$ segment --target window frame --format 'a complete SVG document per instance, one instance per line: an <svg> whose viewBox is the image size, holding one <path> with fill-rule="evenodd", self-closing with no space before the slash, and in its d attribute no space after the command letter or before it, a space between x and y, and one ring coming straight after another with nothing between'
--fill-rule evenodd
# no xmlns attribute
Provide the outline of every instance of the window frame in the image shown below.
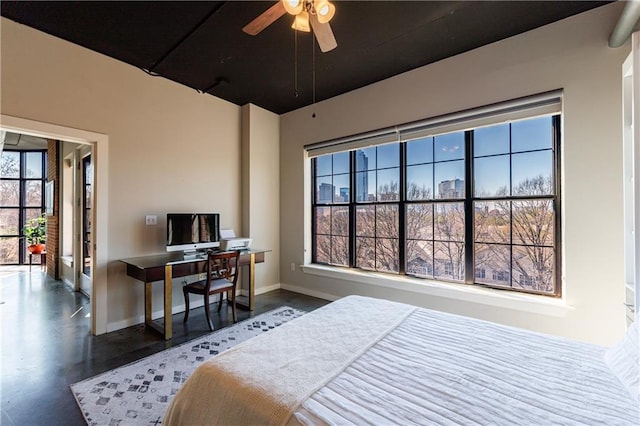
<svg viewBox="0 0 640 426"><path fill-rule="evenodd" d="M364 144L348 150L350 157L351 193L349 203L339 203L342 207L349 206L350 251L349 256L349 265L339 267L344 268L361 269L356 265L355 250L356 208L364 205L397 204L399 221L398 225L399 263L398 272L392 274L413 278L449 282L550 297L562 297L562 273L561 184L561 162L562 110L549 113L520 116L516 121L535 118L539 116L551 116L551 150L552 194L546 195L513 196L510 192L508 197L478 197L474 191L474 178L473 133L478 127L464 129L465 149L464 161L465 167L465 197L461 199L441 199L436 196L437 189L434 181L433 198L428 200L410 200L406 194L407 172L406 146L409 141L419 139L415 137L403 139L400 134L396 140L400 154L400 174L399 179L400 199L391 201L356 202L356 153L363 148ZM508 276L508 287L476 282L474 217L474 204L478 201L492 201L496 200L517 201L523 199L548 199L552 202L554 232L552 249L553 269L553 291L547 292L514 287L515 272L512 257L506 271ZM406 211L408 205L427 202L435 205L452 201L463 202L465 214L464 235L464 281L450 280L434 276L427 277L406 273L407 265ZM333 267L333 265L317 261L315 224L317 203L316 192L316 159L311 157L311 244L312 250L311 263ZM516 245L512 240L507 244L511 253ZM487 270L484 275L491 276L491 271ZM430 268L435 273L435 263ZM482 126L498 125L502 123L495 123ZM346 152L337 150L332 153ZM382 143L390 143L387 139ZM510 150L508 155L515 153Z"/></svg>
<svg viewBox="0 0 640 426"><path fill-rule="evenodd" d="M48 152L46 149L32 150L24 150L8 149L4 148L3 152L14 152L19 154L19 173L18 177L0 177L1 181L17 181L19 189L19 197L17 206L1 206L0 209L12 211L18 210L18 234L6 234L0 235L0 239L18 238L18 265L26 264L27 260L26 242L22 231L28 219L27 210L35 210L39 209L41 214L45 214L45 186L48 179L47 167L48 165ZM27 156L31 153L39 153L40 157L41 171L42 175L38 178L30 178L26 176L27 170ZM37 205L28 205L27 200L27 182L37 181L41 183L41 191L40 203ZM11 265L17 263L0 263L0 264Z"/></svg>

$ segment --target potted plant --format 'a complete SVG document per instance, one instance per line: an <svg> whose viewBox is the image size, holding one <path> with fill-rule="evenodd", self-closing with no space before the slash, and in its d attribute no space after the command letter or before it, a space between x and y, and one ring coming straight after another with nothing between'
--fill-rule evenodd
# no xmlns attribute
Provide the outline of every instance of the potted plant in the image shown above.
<svg viewBox="0 0 640 426"><path fill-rule="evenodd" d="M46 219L44 215L28 220L26 224L23 228L23 232L28 246L27 248L30 252L35 254L43 252L45 248L46 234Z"/></svg>

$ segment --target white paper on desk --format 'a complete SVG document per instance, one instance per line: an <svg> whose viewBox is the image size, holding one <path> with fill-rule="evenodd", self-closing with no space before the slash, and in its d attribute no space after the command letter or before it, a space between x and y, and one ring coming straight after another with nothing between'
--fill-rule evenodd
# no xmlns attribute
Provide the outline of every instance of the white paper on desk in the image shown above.
<svg viewBox="0 0 640 426"><path fill-rule="evenodd" d="M233 230L234 229L221 229L220 232L220 238L222 239L226 239L235 238L235 234Z"/></svg>

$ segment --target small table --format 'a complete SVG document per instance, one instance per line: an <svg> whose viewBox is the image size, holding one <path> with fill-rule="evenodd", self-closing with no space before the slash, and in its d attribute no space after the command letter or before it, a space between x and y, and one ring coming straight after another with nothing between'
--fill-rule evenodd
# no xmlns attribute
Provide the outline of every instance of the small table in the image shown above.
<svg viewBox="0 0 640 426"><path fill-rule="evenodd" d="M126 271L127 275L145 283L145 325L163 335L166 341L172 338L172 282L173 278L199 274L205 272L206 256L200 256L195 258L185 259L182 252L169 252L169 253L125 259L120 260L126 264ZM239 262L239 266L249 266L249 283L248 296L244 297L237 296L236 304L250 310L254 310L255 272L255 264L264 262L264 254L271 250L253 249L241 251ZM152 285L153 281L163 281L164 287L164 325L157 324L152 317Z"/></svg>
<svg viewBox="0 0 640 426"><path fill-rule="evenodd" d="M46 265L46 250L45 250L39 253L35 253L29 252L29 271L31 271L32 262L32 258L35 254L35 256L40 256L40 264L43 269Z"/></svg>

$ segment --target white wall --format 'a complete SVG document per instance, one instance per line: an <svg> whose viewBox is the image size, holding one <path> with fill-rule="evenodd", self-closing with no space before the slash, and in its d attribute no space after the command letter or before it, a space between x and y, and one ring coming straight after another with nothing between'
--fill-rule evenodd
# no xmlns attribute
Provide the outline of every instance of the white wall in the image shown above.
<svg viewBox="0 0 640 426"><path fill-rule="evenodd" d="M108 331L141 321L144 312L143 285L125 275L125 267L118 259L162 252L165 244L165 214L169 212L220 212L222 227L241 229L241 107L208 95L204 95L163 78L154 78L133 67L3 18L1 22L1 113L6 115L108 135L108 260L106 291L107 297L106 314ZM158 226L144 226L145 214L157 214ZM265 263L275 281L266 285L277 284L278 264ZM182 292L174 287L174 306L183 305ZM159 290L153 304L160 309L162 305Z"/></svg>
<svg viewBox="0 0 640 426"><path fill-rule="evenodd" d="M281 116L281 282L283 286L307 293L335 297L354 293L382 297L602 344L610 344L622 336L625 327L623 302L624 279L622 214L622 161L621 66L630 48L611 49L607 47L607 40L622 9L622 4L615 3L406 73L315 105L317 118L312 118L309 107ZM511 308L507 299L496 303L479 301L482 297L439 296L418 290L405 291L386 287L313 275L297 270L293 273L288 266L291 261L301 265L305 258L305 231L310 224L304 222L304 156L303 145L498 102L556 89L564 89L562 169L564 300L545 309L545 303L530 303L540 308L521 310L528 303L521 300Z"/></svg>
<svg viewBox="0 0 640 426"><path fill-rule="evenodd" d="M265 264L278 265L278 267L266 268L261 263L255 271L256 294L279 288L279 264L280 260L279 231L280 210L279 205L280 196L279 187L279 116L255 105L249 104L242 106L242 228L235 232L252 238L252 247L271 250L265 256ZM243 288L247 288L247 275L243 274Z"/></svg>

